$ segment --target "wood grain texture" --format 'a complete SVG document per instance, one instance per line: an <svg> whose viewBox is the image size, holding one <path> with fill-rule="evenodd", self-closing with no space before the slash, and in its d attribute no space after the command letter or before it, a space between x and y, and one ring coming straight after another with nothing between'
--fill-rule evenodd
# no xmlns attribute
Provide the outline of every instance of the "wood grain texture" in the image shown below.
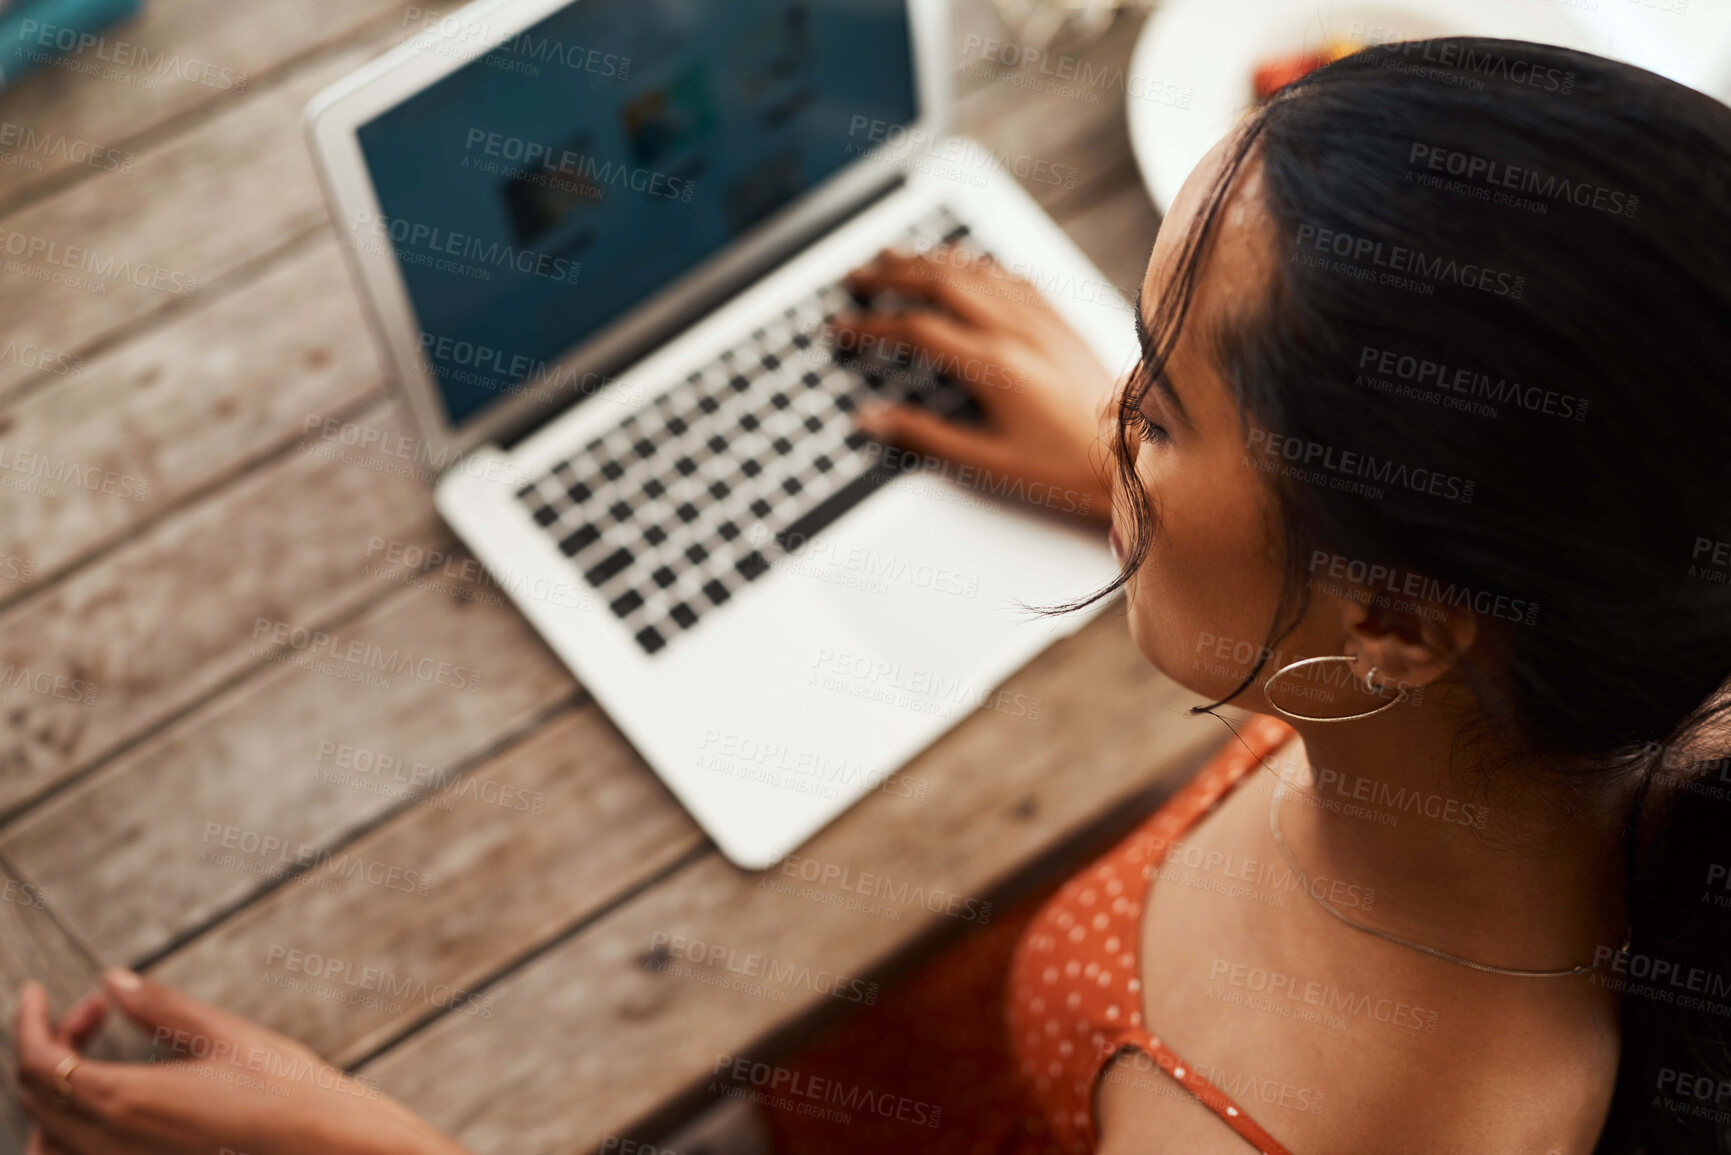
<svg viewBox="0 0 1731 1155"><path fill-rule="evenodd" d="M5 121L18 125L19 144L8 151L26 162L0 166L0 204L8 204L49 187L104 173L106 161L83 161L89 149L70 149L75 142L131 157L149 141L139 141L183 121L239 104L271 84L288 63L342 43L381 23L403 35L402 17L411 5L389 0L150 0L136 18L103 32L109 43L38 71L7 90ZM102 75L84 75L71 66L99 63ZM418 7L437 11L446 6L429 2Z"/></svg>
<svg viewBox="0 0 1731 1155"><path fill-rule="evenodd" d="M899 950L947 916L910 903L896 920L776 891L761 884L778 874L749 875L711 854L567 939L482 992L493 997L494 1017L445 1016L362 1069L481 1154L583 1151L630 1127L666 1100L701 1085L718 1054L749 1053L755 1042L833 1004L834 975L863 984ZM856 872L869 871L934 892L982 897L1023 862L1144 788L1165 769L1186 764L1223 737L1218 721L1184 716L1193 697L1154 673L1129 641L1118 613L1112 613L1054 646L1005 684L1010 691L1040 698L1038 720L985 710L970 717L907 768L933 783L925 800L875 793L800 850L802 857ZM741 979L753 957L774 961L782 979ZM706 944L703 948L670 946L677 940ZM670 969L647 969L660 958Z"/></svg>
<svg viewBox="0 0 1731 1155"><path fill-rule="evenodd" d="M98 294L10 273L0 279L8 336L83 362L78 376L0 359L0 444L148 483L140 502L79 487L50 496L0 491L0 670L34 669L100 686L93 706L25 690L0 701L0 860L48 894L51 913L0 905L0 980L61 974L60 1002L80 993L100 963L148 961L156 975L293 1034L378 1079L481 1151L579 1151L701 1088L716 1053L745 1052L839 1004L795 980L764 998L641 967L657 936L686 935L865 980L954 920L908 905L894 918L771 890L724 863L518 615L471 577L393 557L377 543L455 550L429 507L425 470L395 453L300 436L308 414L353 416L353 428L410 435L394 404L377 400L383 375L310 168L298 121L307 97L402 36L397 0L154 0L144 18L118 33L251 75L244 94L174 81L144 91L51 68L8 96L8 121L134 153L126 172L0 163L0 227L200 279L194 297L114 283ZM1040 698L1039 720L979 712L908 768L930 788L922 800L875 793L800 852L830 865L976 899L1219 742L1217 723L1182 718L1190 699L1145 668L1113 611L1014 676L1009 689ZM1129 165L1121 90L1056 94L1034 69L994 65L982 42L1004 34L988 0L959 0L954 17L960 126L1011 166L1121 288L1137 284L1156 218ZM399 674L385 690L278 660L300 656L253 636L258 619L323 630L370 653L411 652L482 673L474 693ZM1074 56L1107 78L1128 60L1132 24ZM540 815L462 794L466 784L545 796ZM308 990L290 949L342 963ZM357 999L352 976L369 968L395 976L395 990ZM356 771L334 748L399 760L402 771ZM447 796L404 796L427 773L455 782ZM30 563L31 583L7 581L6 557ZM248 852L247 835L280 839L286 851ZM0 1105L0 1151L22 1133Z"/></svg>
<svg viewBox="0 0 1731 1155"><path fill-rule="evenodd" d="M12 1026L16 1018L18 989L26 979L43 983L49 992L52 1012L58 1015L97 984L101 969L68 937L54 919L51 893L26 880L0 861L0 1018L6 1046L0 1048L0 1153L22 1153L28 1128L18 1106L16 1055L11 1044ZM105 1031L92 1053L104 1058L120 1058L120 1051Z"/></svg>
<svg viewBox="0 0 1731 1155"><path fill-rule="evenodd" d="M259 619L315 626L381 595L379 582L365 575L368 543L376 537L428 546L446 542L422 479L401 474L404 463L382 447L350 448L314 435L309 442L156 526L86 568L0 612L0 671L42 672L96 688L92 696L46 681L49 693L14 688L0 706L0 810L15 807L119 749L260 663L254 631ZM391 434L404 432L393 410L381 405L355 424Z"/></svg>
<svg viewBox="0 0 1731 1155"><path fill-rule="evenodd" d="M348 622L330 626L333 645L284 653L299 664L269 664L256 676L33 811L0 838L0 852L60 897L56 907L69 928L105 963L135 963L201 923L271 887L304 859L322 867L323 855L400 806L413 784L398 785L380 758L396 759L404 771L451 772L522 731L577 691L569 675L513 610L436 589L416 589ZM350 856L340 889L405 886L401 878L377 883L378 864ZM345 746L366 752L369 769L338 782ZM428 849L405 860L383 863L383 872L427 874ZM412 920L423 896L417 895L398 914ZM383 674L387 687L354 680ZM405 659L422 673L406 672Z"/></svg>
<svg viewBox="0 0 1731 1155"><path fill-rule="evenodd" d="M371 862L411 863L437 880L425 897L374 886L346 886L334 893L321 888L316 870L305 885L285 886L163 961L152 975L295 1036L338 1062L352 1062L420 1023L446 1012L492 1018L493 996L467 994L563 933L624 898L705 842L700 831L592 703L553 718L527 738L471 769L462 780L346 847L346 852ZM308 971L325 972L322 981L310 981Z"/></svg>
<svg viewBox="0 0 1731 1155"><path fill-rule="evenodd" d="M0 410L0 444L101 473L99 485L61 484L50 497L24 489L0 488L0 555L21 564L0 567L0 599L45 586L67 566L301 437L309 416L347 412L384 390L383 368L336 244L327 235L271 267L263 276L202 308L184 312L88 362L75 361L66 377Z"/></svg>

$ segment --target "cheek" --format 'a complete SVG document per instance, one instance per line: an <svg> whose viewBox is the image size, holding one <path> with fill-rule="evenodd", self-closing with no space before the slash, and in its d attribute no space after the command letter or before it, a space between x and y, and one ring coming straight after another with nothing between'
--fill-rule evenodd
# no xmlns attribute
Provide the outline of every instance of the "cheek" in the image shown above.
<svg viewBox="0 0 1731 1155"><path fill-rule="evenodd" d="M1159 512L1160 530L1128 590L1130 629L1138 648L1157 668L1190 690L1212 699L1226 696L1250 670L1266 641L1281 586L1279 560L1270 547L1266 490L1241 459L1187 462L1182 449L1169 446L1144 448L1138 468Z"/></svg>

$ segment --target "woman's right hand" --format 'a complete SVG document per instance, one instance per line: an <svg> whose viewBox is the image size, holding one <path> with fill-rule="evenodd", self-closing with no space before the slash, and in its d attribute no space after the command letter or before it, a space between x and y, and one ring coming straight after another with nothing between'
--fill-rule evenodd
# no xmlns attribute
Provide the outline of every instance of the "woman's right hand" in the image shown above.
<svg viewBox="0 0 1731 1155"><path fill-rule="evenodd" d="M942 458L985 472L980 482L997 493L1006 482L1022 482L1021 491L1037 504L1102 521L1110 518L1110 451L1099 435L1101 411L1114 392L1116 376L1031 284L1005 270L988 257L971 259L960 249L939 249L927 257L889 251L848 277L848 285L865 296L888 291L929 305L900 313L861 312L839 315L834 322L840 342L887 352L921 350L936 356L970 391L986 416L984 426L962 426L912 406L881 406L861 411L858 423L867 433L912 452Z"/></svg>

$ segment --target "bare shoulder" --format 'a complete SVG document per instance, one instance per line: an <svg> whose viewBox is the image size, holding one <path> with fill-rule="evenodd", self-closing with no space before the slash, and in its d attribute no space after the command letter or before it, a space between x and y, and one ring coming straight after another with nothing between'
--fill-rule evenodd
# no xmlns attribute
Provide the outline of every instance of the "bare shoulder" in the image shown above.
<svg viewBox="0 0 1731 1155"><path fill-rule="evenodd" d="M1587 1155L1594 1150L1614 1089L1620 1051L1614 1004L1600 992L1562 988L1531 990L1537 980L1503 979L1513 986L1493 986L1497 976L1464 975L1451 991L1434 996L1448 1028L1414 1040L1401 1062L1387 1062L1371 1050L1332 1056L1340 1093L1332 1104L1342 1108L1331 1122L1339 1147L1360 1151L1455 1152L1466 1150L1520 1152L1535 1155Z"/></svg>
<svg viewBox="0 0 1731 1155"><path fill-rule="evenodd" d="M1195 1054L1188 1057L1292 1155L1350 1151L1364 1155L1455 1155L1462 1151L1510 1152L1520 1155L1591 1155L1616 1081L1618 1039L1587 1018L1549 1024L1538 1021L1530 1006L1512 1015L1508 1007L1487 1005L1477 1028L1412 1039L1403 1047L1368 1045L1347 1035L1313 1037L1303 1053L1250 1055L1212 1066ZM1257 1148L1165 1073L1139 1056L1125 1055L1109 1068L1100 1084L1097 1101L1102 1127L1100 1155L1246 1155Z"/></svg>
<svg viewBox="0 0 1731 1155"><path fill-rule="evenodd" d="M1341 1151L1411 1155L1454 1155L1462 1151L1512 1152L1521 1155L1590 1155L1614 1089L1620 1048L1615 1003L1607 991L1576 978L1552 983L1442 970L1423 957L1363 971L1363 951L1356 960L1313 957L1317 972L1349 975L1309 1004L1318 1014L1270 1013L1190 1020L1180 1037L1163 1030L1167 1043L1293 1155ZM1104 1137L1100 1155L1254 1151L1254 1147L1144 1055L1120 1055L1103 1076L1096 1096Z"/></svg>

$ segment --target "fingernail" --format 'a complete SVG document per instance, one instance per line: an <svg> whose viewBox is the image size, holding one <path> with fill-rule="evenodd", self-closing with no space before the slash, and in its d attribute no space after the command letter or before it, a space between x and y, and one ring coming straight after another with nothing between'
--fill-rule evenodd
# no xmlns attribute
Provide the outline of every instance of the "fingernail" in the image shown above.
<svg viewBox="0 0 1731 1155"><path fill-rule="evenodd" d="M116 968L108 971L106 977L111 984L123 990L130 991L135 991L141 988L142 980L137 974L127 969Z"/></svg>
<svg viewBox="0 0 1731 1155"><path fill-rule="evenodd" d="M870 432L880 431L887 426L888 418L888 411L885 406L878 404L861 408L856 414L856 424Z"/></svg>

